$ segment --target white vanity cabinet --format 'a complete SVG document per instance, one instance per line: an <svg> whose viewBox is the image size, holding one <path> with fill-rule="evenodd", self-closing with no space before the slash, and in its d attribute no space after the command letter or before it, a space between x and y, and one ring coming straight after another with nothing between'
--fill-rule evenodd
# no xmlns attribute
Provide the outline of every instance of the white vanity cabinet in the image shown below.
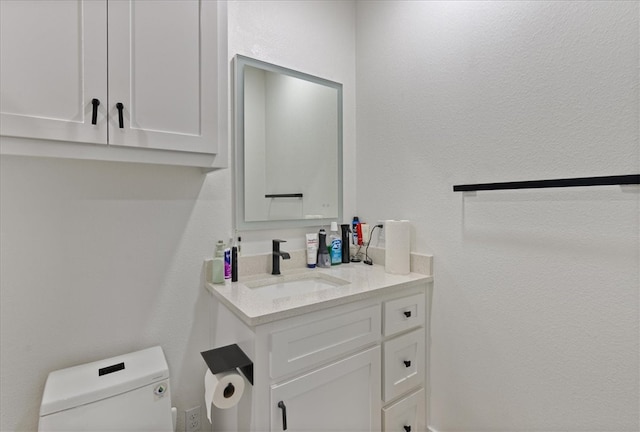
<svg viewBox="0 0 640 432"><path fill-rule="evenodd" d="M376 431L380 425L381 351L379 343L381 327L381 313L379 304L356 304L345 307L333 308L272 324L264 329L269 341L270 431L283 431L286 418L287 430L298 431Z"/></svg>
<svg viewBox="0 0 640 432"><path fill-rule="evenodd" d="M226 28L219 24L223 2L192 0L173 2L158 0L65 0L47 2L28 0L2 0L0 4L1 26L0 131L3 153L111 160L128 160L146 162L209 166L220 164L213 156L220 153L218 124L219 106L226 107L226 98L220 98L219 61L219 46L226 42ZM209 155L197 162L195 155Z"/></svg>
<svg viewBox="0 0 640 432"><path fill-rule="evenodd" d="M237 409L237 423L214 424L214 430L288 431L346 432L387 431L409 432L426 431L426 377L427 365L426 340L428 320L426 315L429 281L371 295L366 298L287 317L274 319L269 322L252 325L220 303L216 306L226 311L217 313L219 326L225 326L227 334L236 335L236 341L254 362L254 384L249 397ZM234 316L235 327L229 326L229 316ZM234 342L221 339L217 346ZM236 291L235 299L243 296Z"/></svg>

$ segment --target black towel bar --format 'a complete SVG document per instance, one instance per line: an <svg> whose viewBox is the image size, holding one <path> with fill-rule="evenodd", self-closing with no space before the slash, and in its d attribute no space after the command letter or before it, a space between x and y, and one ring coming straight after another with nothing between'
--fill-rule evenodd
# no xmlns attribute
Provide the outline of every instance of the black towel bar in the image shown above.
<svg viewBox="0 0 640 432"><path fill-rule="evenodd" d="M292 193L290 194L267 194L266 193L265 198L302 198L304 194L300 193Z"/></svg>
<svg viewBox="0 0 640 432"><path fill-rule="evenodd" d="M453 192L483 191L494 190L521 189L571 187L590 186L619 185L635 185L640 184L640 174L632 174L628 175L589 177L543 180L524 181L492 183L453 185Z"/></svg>

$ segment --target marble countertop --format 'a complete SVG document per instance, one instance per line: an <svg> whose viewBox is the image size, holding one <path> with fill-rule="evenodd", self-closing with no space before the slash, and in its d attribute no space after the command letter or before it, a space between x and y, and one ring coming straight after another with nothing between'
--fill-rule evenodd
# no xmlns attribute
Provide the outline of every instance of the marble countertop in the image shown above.
<svg viewBox="0 0 640 432"><path fill-rule="evenodd" d="M386 273L383 265L348 264L333 267L329 269L293 269L283 272L283 276L289 277L311 273L324 273L330 277L334 277L347 281L345 285L335 286L318 291L278 298L270 299L256 293L253 288L247 287L257 280L279 277L268 274L262 274L242 277L240 282L227 281L223 284L206 283L207 289L221 302L237 315L243 322L251 327L281 319L287 318L330 307L384 294L392 290L415 287L433 280L432 276L416 273L405 275L397 275Z"/></svg>

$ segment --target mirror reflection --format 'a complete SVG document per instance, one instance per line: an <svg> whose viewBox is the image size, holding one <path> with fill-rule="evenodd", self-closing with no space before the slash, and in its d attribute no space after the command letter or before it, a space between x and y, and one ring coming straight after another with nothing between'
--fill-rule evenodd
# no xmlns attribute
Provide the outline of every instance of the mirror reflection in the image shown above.
<svg viewBox="0 0 640 432"><path fill-rule="evenodd" d="M342 219L342 88L340 84L241 56L236 56L236 171L237 203L236 208L238 228L260 228L324 225L331 220Z"/></svg>

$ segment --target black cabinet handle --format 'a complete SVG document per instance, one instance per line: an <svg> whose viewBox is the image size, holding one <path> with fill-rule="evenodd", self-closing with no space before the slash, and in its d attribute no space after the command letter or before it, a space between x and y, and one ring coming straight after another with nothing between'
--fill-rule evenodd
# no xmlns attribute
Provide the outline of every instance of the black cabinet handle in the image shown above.
<svg viewBox="0 0 640 432"><path fill-rule="evenodd" d="M411 432L411 426L405 425L404 427L404 431L407 432Z"/></svg>
<svg viewBox="0 0 640 432"><path fill-rule="evenodd" d="M93 106L92 111L92 125L96 125L97 123L97 118L98 106L100 105L100 101L98 99L94 98L93 98L91 102Z"/></svg>
<svg viewBox="0 0 640 432"><path fill-rule="evenodd" d="M282 418L283 430L287 430L287 420L286 407L283 401L279 401L278 404L278 406L281 410L282 408Z"/></svg>
<svg viewBox="0 0 640 432"><path fill-rule="evenodd" d="M116 105L117 110L118 108L119 127L120 129L124 128L124 124L123 113L124 106L122 103L118 102Z"/></svg>
<svg viewBox="0 0 640 432"><path fill-rule="evenodd" d="M404 311L403 313L407 318L411 317L412 314L411 311Z"/></svg>
<svg viewBox="0 0 640 432"><path fill-rule="evenodd" d="M409 361L405 360L404 363L405 367L407 367L407 368L411 366L411 361Z"/></svg>

